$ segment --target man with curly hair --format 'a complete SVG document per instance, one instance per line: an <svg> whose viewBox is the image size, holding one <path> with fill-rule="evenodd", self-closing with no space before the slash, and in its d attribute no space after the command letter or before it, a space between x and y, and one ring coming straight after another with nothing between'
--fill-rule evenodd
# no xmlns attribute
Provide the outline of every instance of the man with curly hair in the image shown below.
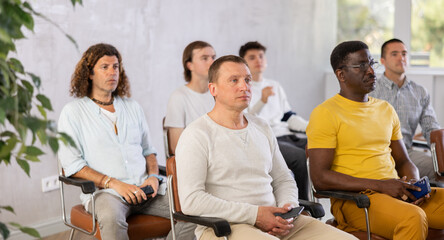
<svg viewBox="0 0 444 240"><path fill-rule="evenodd" d="M102 239L128 239L127 231L128 227L126 220L127 216L133 213L140 213L168 217L168 204L161 178L159 174L156 152L150 139L148 126L146 122L144 113L140 105L130 98L130 91L128 79L123 68L121 55L116 48L110 45L101 43L91 46L83 55L77 65L71 80L70 94L78 99L67 104L62 110L58 125L58 130L68 134L72 137L77 147L69 147L62 145L59 151L59 157L66 176L71 176L92 181L100 189L95 196L95 211L99 225ZM194 225L179 222L177 230L182 239L193 239ZM91 211L90 196L81 193L81 200L87 211ZM140 189L149 185L155 192L150 196Z"/></svg>

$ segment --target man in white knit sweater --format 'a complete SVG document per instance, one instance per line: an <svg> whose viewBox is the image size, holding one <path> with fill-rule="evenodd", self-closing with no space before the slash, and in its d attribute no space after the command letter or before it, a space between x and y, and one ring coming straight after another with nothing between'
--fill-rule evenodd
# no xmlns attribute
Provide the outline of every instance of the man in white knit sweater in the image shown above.
<svg viewBox="0 0 444 240"><path fill-rule="evenodd" d="M229 240L262 239L356 239L352 236L325 224L313 218L302 215L295 220L276 217L273 213L284 213L293 207L298 206L298 195L296 185L279 150L276 138L267 123L261 119L243 112L247 108L251 98L250 83L252 77L245 61L239 57L231 55L219 58L211 66L209 72L209 88L216 101L212 111L188 125L180 137L176 151L176 158L179 196L182 210L185 214L224 218L230 223L232 230ZM217 239L212 229L198 225L196 232L197 239Z"/></svg>

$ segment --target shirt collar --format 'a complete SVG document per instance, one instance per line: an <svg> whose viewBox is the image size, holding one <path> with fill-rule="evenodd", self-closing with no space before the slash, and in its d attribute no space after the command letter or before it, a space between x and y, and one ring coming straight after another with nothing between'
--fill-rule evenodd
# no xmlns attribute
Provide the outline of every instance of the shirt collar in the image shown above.
<svg viewBox="0 0 444 240"><path fill-rule="evenodd" d="M82 100L86 103L88 107L92 109L92 110L98 114L101 114L101 108L90 99L89 97L85 96ZM119 105L120 101L120 97L116 96L114 98L114 107L116 112L118 112Z"/></svg>
<svg viewBox="0 0 444 240"><path fill-rule="evenodd" d="M401 88L405 88L410 86L410 80L408 80L407 76L405 77L404 84L399 88L396 84L385 76L385 74L382 74L381 78L379 79L383 85L390 89L397 88L401 89Z"/></svg>

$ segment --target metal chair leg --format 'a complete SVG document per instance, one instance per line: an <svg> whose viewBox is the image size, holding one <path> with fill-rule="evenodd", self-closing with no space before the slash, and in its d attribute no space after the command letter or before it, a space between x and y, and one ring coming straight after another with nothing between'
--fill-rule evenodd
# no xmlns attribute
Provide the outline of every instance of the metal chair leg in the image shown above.
<svg viewBox="0 0 444 240"><path fill-rule="evenodd" d="M74 233L75 229L73 227L70 232L70 235L69 240L73 240Z"/></svg>
<svg viewBox="0 0 444 240"><path fill-rule="evenodd" d="M175 211L175 208L173 196L172 180L172 175L169 175L167 179L167 190L169 205L169 212L171 224L171 228L172 236L173 240L176 240L175 228L174 217L173 215Z"/></svg>
<svg viewBox="0 0 444 240"><path fill-rule="evenodd" d="M367 234L368 240L371 240L371 236L370 225L368 213L368 209L366 208L364 208L366 220L367 232Z"/></svg>

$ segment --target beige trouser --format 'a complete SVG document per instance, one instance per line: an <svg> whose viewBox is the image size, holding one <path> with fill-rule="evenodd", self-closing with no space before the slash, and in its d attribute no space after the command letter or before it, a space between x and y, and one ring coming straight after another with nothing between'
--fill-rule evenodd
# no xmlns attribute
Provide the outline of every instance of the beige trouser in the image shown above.
<svg viewBox="0 0 444 240"><path fill-rule="evenodd" d="M420 177L427 176L431 180L435 179L435 172L433 166L433 162L431 157L430 152L418 151L410 149L408 149L408 153L410 158L412 161L417 167L419 171L420 175Z"/></svg>
<svg viewBox="0 0 444 240"><path fill-rule="evenodd" d="M280 238L276 237L264 232L253 226L248 224L230 224L232 232L228 237L229 240L276 240L280 239L285 240L293 240L300 239L309 240L340 239L340 240L357 239L354 236L323 223L320 221L308 216L300 215L298 219L294 223L294 227L287 236ZM208 227L203 233L200 240L209 240L224 239L216 237L212 229Z"/></svg>

